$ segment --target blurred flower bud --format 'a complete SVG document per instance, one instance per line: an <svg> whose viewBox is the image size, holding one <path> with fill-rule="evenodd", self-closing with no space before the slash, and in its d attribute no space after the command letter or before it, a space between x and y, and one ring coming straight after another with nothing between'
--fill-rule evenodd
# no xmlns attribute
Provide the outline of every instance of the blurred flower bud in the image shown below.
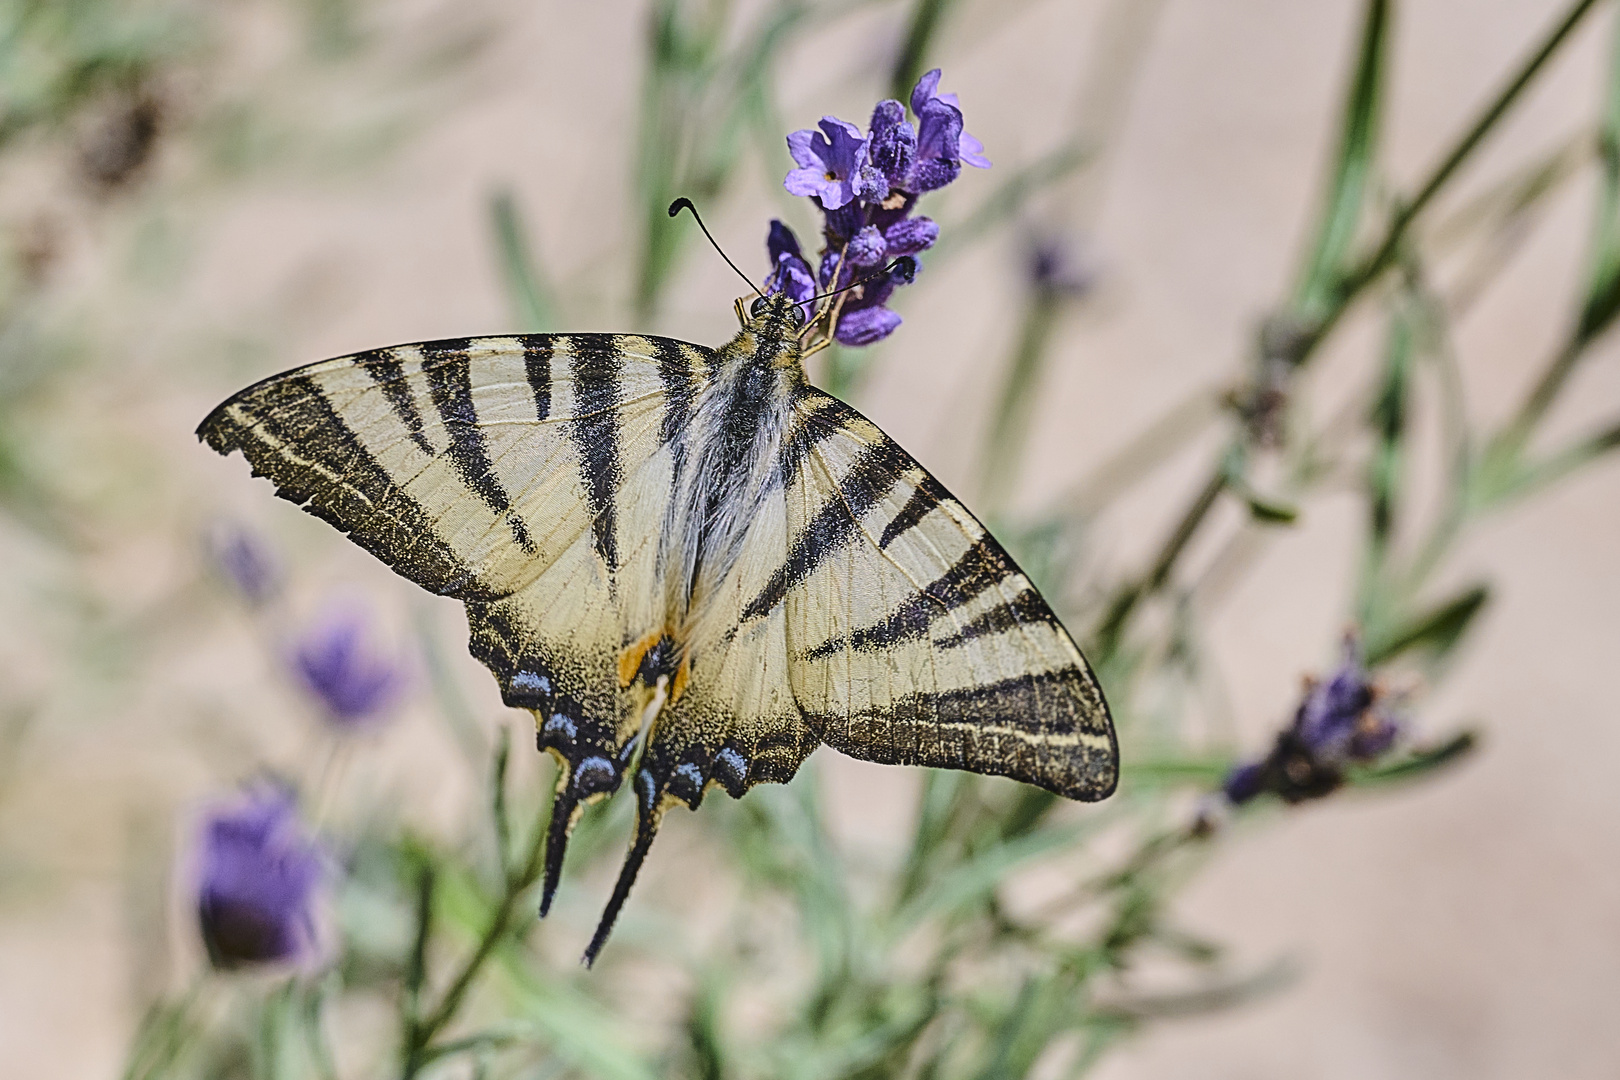
<svg viewBox="0 0 1620 1080"><path fill-rule="evenodd" d="M354 609L330 612L307 631L295 645L290 659L293 673L322 707L329 721L338 729L355 730L381 720L383 713L399 699L407 679L404 663L381 656L367 640L369 630L366 620Z"/></svg>
<svg viewBox="0 0 1620 1080"><path fill-rule="evenodd" d="M265 963L309 963L320 958L314 913L325 877L325 858L300 821L290 792L267 785L246 792L237 803L213 809L204 825L198 862L197 908L201 933L213 966L221 970Z"/></svg>
<svg viewBox="0 0 1620 1080"><path fill-rule="evenodd" d="M1291 723L1278 737L1268 757L1235 767L1223 783L1224 794L1236 806L1269 791L1291 804L1328 795L1342 783L1346 765L1374 760L1392 747L1400 732L1400 723L1384 708L1363 664L1358 640L1347 635L1341 667L1325 682L1311 680Z"/></svg>

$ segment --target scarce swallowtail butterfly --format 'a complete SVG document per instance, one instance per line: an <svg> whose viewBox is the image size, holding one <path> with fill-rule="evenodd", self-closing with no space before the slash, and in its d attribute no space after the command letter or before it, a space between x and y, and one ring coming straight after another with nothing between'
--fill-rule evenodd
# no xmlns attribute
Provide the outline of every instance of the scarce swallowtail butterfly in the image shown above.
<svg viewBox="0 0 1620 1080"><path fill-rule="evenodd" d="M999 543L930 473L856 410L808 384L801 364L804 311L785 295L756 298L731 342L713 349L661 337L600 334L539 334L442 340L385 348L317 363L266 379L223 402L200 425L198 436L221 455L241 450L257 475L417 585L466 604L472 654L494 673L506 704L535 714L539 748L555 756L560 772L545 857L541 914L550 909L569 836L584 807L630 783L638 809L633 843L585 958L589 964L603 947L668 807L697 807L712 786L737 799L755 783L788 781L819 743L866 761L956 769L1014 778L1074 800L1102 800L1116 787L1116 738L1098 682L1062 624Z"/></svg>

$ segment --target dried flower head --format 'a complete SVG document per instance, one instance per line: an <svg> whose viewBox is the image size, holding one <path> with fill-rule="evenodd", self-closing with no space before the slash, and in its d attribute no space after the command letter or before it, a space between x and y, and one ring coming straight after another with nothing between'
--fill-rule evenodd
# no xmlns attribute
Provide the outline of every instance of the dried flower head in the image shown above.
<svg viewBox="0 0 1620 1080"><path fill-rule="evenodd" d="M1326 682L1310 681L1291 724L1278 735L1275 746L1266 758L1236 767L1227 777L1222 788L1232 804L1241 804L1269 791L1291 804L1328 795L1342 783L1346 765L1374 760L1390 749L1400 733L1400 723L1387 710L1364 665L1358 640L1348 635L1340 668Z"/></svg>
<svg viewBox="0 0 1620 1080"><path fill-rule="evenodd" d="M198 863L197 908L201 933L213 966L224 969L263 963L307 963L319 958L315 911L325 874L324 857L299 820L292 795L282 788L266 785L247 791L238 802L214 809L203 826Z"/></svg>

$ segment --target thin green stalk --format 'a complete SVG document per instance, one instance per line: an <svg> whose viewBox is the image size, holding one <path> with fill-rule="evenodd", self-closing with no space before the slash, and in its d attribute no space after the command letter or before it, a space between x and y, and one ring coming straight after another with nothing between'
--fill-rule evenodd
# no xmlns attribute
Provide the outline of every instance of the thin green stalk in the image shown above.
<svg viewBox="0 0 1620 1080"><path fill-rule="evenodd" d="M1367 503L1368 529L1358 601L1359 621L1365 627L1381 620L1384 588L1388 580L1387 563L1396 526L1401 490L1415 331L1408 302L1398 303L1389 328L1379 389L1367 418L1374 442L1364 481Z"/></svg>
<svg viewBox="0 0 1620 1080"><path fill-rule="evenodd" d="M1055 289L1035 283L1031 288L1018 341L1007 369L1006 377L993 414L980 477L981 502L991 516L1005 506L1013 478L1017 476L1024 448L1027 443L1034 396L1063 300Z"/></svg>
<svg viewBox="0 0 1620 1080"><path fill-rule="evenodd" d="M554 310L535 266L526 231L514 194L510 189L503 189L492 195L488 204L491 226L496 243L501 273L519 332L538 333L555 329Z"/></svg>
<svg viewBox="0 0 1620 1080"><path fill-rule="evenodd" d="M1290 358L1295 366L1303 366L1353 303L1391 265L1417 219L1506 114L1598 1L1578 0L1467 128L1420 186L1416 195L1403 203L1368 256L1342 278L1322 316L1297 335ZM1224 465L1219 462L1177 522L1146 576L1119 588L1097 635L1105 654L1115 649L1130 619L1144 597L1157 591L1167 582L1177 560L1207 519L1226 483Z"/></svg>
<svg viewBox="0 0 1620 1080"><path fill-rule="evenodd" d="M1348 301L1392 264L1410 227L1490 133L1578 26L1597 4L1599 0L1577 0L1524 62L1430 174L1415 196L1402 204L1387 229L1383 240L1349 277L1341 289L1348 297L1336 307L1334 319L1348 306Z"/></svg>
<svg viewBox="0 0 1620 1080"><path fill-rule="evenodd" d="M895 60L890 80L889 94L894 99L906 101L912 88L928 65L926 61L935 37L955 0L915 0L903 45Z"/></svg>
<svg viewBox="0 0 1620 1080"><path fill-rule="evenodd" d="M480 940L434 1008L426 1012L425 1018L410 1023L401 1080L411 1080L431 1058L438 1055L431 1042L455 1017L474 982L511 928L518 902L538 879L543 863L549 817L549 805L537 818L527 854L522 865L508 869L501 895Z"/></svg>
<svg viewBox="0 0 1620 1080"><path fill-rule="evenodd" d="M1388 48L1390 13L1390 0L1369 0L1366 6L1358 60L1340 126L1340 144L1331 187L1320 221L1318 238L1295 298L1294 309L1307 317L1332 304L1332 294L1360 226L1372 177L1382 110L1382 93Z"/></svg>

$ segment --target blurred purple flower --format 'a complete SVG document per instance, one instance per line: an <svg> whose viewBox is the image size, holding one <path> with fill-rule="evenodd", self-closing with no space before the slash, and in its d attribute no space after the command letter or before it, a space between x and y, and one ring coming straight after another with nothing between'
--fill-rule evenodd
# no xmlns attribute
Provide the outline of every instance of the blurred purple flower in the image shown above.
<svg viewBox="0 0 1620 1080"><path fill-rule="evenodd" d="M212 810L202 831L198 862L197 909L202 937L213 965L223 970L253 964L283 962L306 963L319 959L315 912L325 875L324 855L300 823L290 792L267 785L246 792L237 803Z"/></svg>
<svg viewBox="0 0 1620 1080"><path fill-rule="evenodd" d="M329 720L339 729L356 729L380 718L380 714L397 700L407 680L403 664L379 655L367 645L367 622L354 611L346 611L327 616L306 633L293 649L291 660L294 673L323 708Z"/></svg>
<svg viewBox="0 0 1620 1080"><path fill-rule="evenodd" d="M792 194L812 198L823 217L823 245L813 283L824 292L841 289L862 281L862 273L900 256L913 256L934 246L939 227L927 217L910 217L919 194L945 186L959 174L963 162L987 169L990 165L978 140L963 132L961 106L955 94L938 94L939 69L923 75L910 95L913 124L903 103L888 98L875 106L866 135L853 125L830 116L822 119L819 132L807 129L789 135L788 145L798 168L788 174L783 185ZM830 329L836 340L847 345L868 345L889 336L901 323L900 317L884 307L895 286L910 283L914 268L861 286L838 307L838 325ZM803 302L807 297L802 287L809 268L794 241L790 259L779 236L787 227L773 221L767 245L773 268L766 280L766 293L786 293Z"/></svg>
<svg viewBox="0 0 1620 1080"><path fill-rule="evenodd" d="M269 601L280 591L282 569L274 555L255 533L236 523L220 523L210 532L208 543L211 557L219 571L250 604L257 606Z"/></svg>
<svg viewBox="0 0 1620 1080"><path fill-rule="evenodd" d="M1034 239L1030 245L1028 260L1029 281L1039 290L1058 296L1077 297L1089 292L1094 284L1095 274L1073 255L1070 245L1061 237L1049 234Z"/></svg>
<svg viewBox="0 0 1620 1080"><path fill-rule="evenodd" d="M1400 733L1400 722L1381 704L1379 692L1370 679L1355 636L1346 637L1342 664L1326 682L1311 681L1291 723L1278 737L1268 757L1233 768L1222 785L1228 801L1238 805L1269 791L1291 804L1328 795L1342 783L1346 766L1373 760L1390 750Z"/></svg>

